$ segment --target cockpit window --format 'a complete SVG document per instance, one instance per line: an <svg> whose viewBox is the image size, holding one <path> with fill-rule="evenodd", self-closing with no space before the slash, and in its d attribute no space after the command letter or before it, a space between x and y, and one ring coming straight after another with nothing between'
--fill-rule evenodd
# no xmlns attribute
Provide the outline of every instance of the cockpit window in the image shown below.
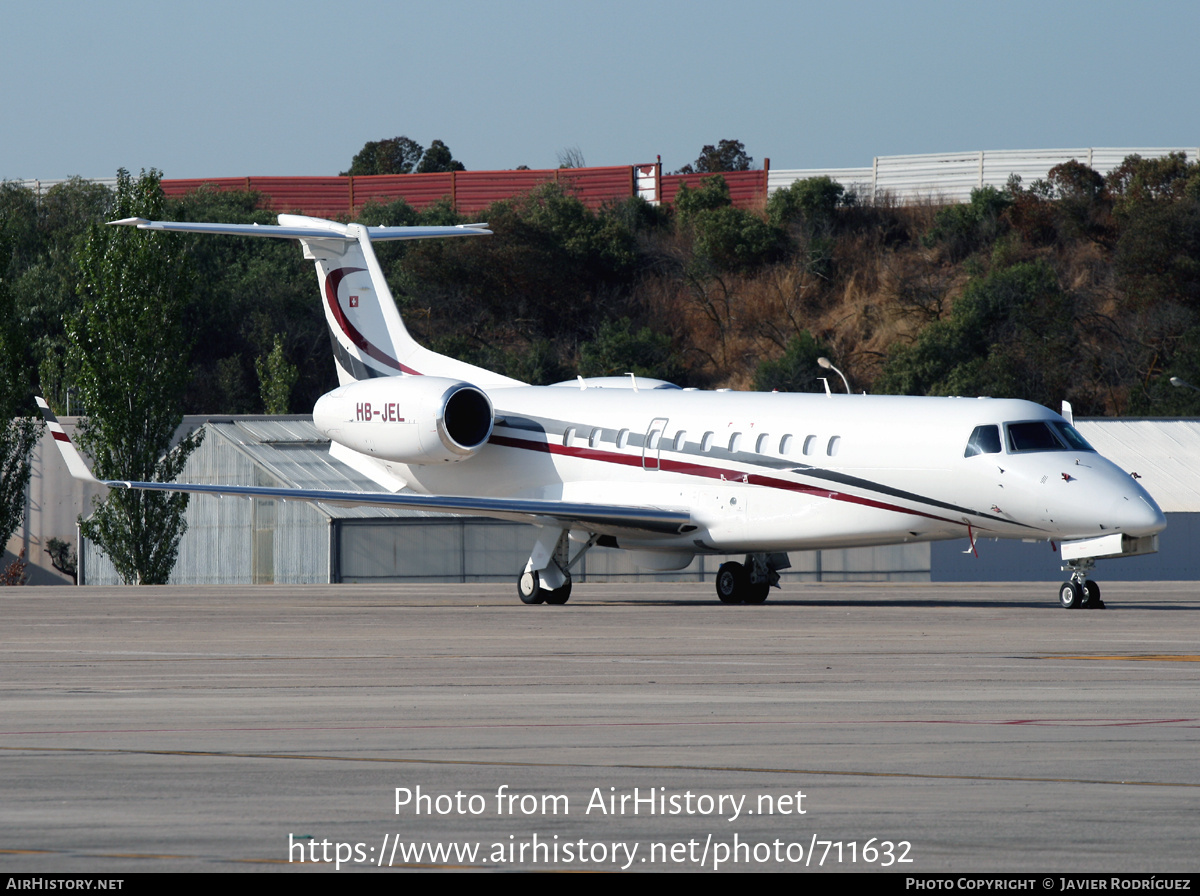
<svg viewBox="0 0 1200 896"><path fill-rule="evenodd" d="M982 425L975 428L970 437L963 457L969 457L981 454L992 454L1001 452L1001 445L998 425Z"/></svg>
<svg viewBox="0 0 1200 896"><path fill-rule="evenodd" d="M1070 425L1064 422L1035 421L1006 424L1009 452L1081 450L1086 451L1094 451L1082 436Z"/></svg>
<svg viewBox="0 0 1200 896"><path fill-rule="evenodd" d="M1053 422L1051 425L1059 435L1068 445L1071 449L1084 451L1095 452L1095 450L1073 426L1064 422Z"/></svg>

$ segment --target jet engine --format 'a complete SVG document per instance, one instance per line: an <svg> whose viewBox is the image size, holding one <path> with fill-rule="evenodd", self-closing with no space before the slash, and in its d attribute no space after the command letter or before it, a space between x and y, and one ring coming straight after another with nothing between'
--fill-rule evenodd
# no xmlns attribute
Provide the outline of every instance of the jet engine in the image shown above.
<svg viewBox="0 0 1200 896"><path fill-rule="evenodd" d="M322 396L314 408L314 424L320 432L334 441L363 454L404 464L430 464L462 461L472 456L487 442L494 426L494 409L486 393L471 384L446 378L426 376L393 376L360 381L343 386Z"/></svg>

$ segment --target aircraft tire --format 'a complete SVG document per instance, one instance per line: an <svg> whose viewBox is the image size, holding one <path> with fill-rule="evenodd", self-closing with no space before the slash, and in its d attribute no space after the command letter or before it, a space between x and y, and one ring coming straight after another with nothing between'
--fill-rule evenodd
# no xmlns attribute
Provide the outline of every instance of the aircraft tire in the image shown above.
<svg viewBox="0 0 1200 896"><path fill-rule="evenodd" d="M1072 581L1067 581L1061 587L1059 593L1059 598L1061 606L1065 609L1076 609L1082 606L1084 602L1084 588Z"/></svg>
<svg viewBox="0 0 1200 896"><path fill-rule="evenodd" d="M766 601L770 591L770 584L766 582L760 583L748 583L745 600L744 602L748 604L761 604Z"/></svg>
<svg viewBox="0 0 1200 896"><path fill-rule="evenodd" d="M545 604L556 605L566 604L570 597L572 584L569 580L561 587L554 590L544 590L545 598Z"/></svg>
<svg viewBox="0 0 1200 896"><path fill-rule="evenodd" d="M541 587L539 574L535 571L522 573L518 578L518 593L522 602L526 604L539 604L544 602L547 598L548 593L552 593Z"/></svg>
<svg viewBox="0 0 1200 896"><path fill-rule="evenodd" d="M1084 598L1083 607L1090 609L1103 609L1105 606L1100 597L1100 589L1098 585L1095 581L1089 579L1084 582Z"/></svg>
<svg viewBox="0 0 1200 896"><path fill-rule="evenodd" d="M719 568L715 582L718 598L723 603L740 603L746 600L750 584L748 575L743 565L734 561L723 563Z"/></svg>

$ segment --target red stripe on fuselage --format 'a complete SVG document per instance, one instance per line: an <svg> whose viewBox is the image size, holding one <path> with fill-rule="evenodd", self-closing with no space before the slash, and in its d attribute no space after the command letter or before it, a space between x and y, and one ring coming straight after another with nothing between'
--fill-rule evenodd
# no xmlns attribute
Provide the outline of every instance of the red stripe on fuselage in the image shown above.
<svg viewBox="0 0 1200 896"><path fill-rule="evenodd" d="M760 474L659 457L659 470L721 481L742 482L751 485L788 491L936 520L966 526L961 521L869 498L844 493L826 488ZM643 467L643 455L632 455L587 448L571 447L493 434L488 443L506 447L536 451L625 466Z"/></svg>

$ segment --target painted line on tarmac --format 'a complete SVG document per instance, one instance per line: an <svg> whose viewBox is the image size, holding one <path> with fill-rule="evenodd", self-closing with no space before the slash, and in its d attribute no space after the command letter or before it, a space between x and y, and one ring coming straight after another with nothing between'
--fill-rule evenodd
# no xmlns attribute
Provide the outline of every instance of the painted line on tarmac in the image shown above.
<svg viewBox="0 0 1200 896"><path fill-rule="evenodd" d="M195 758L280 760L494 768L606 769L803 775L807 776L1028 783L1053 783L1150 787L1179 787L1200 789L1200 782L1164 781L1119 779L944 774L801 768L658 764L454 760L415 758L325 755L250 752L38 747L0 747L3 751L100 755L129 755Z"/></svg>

